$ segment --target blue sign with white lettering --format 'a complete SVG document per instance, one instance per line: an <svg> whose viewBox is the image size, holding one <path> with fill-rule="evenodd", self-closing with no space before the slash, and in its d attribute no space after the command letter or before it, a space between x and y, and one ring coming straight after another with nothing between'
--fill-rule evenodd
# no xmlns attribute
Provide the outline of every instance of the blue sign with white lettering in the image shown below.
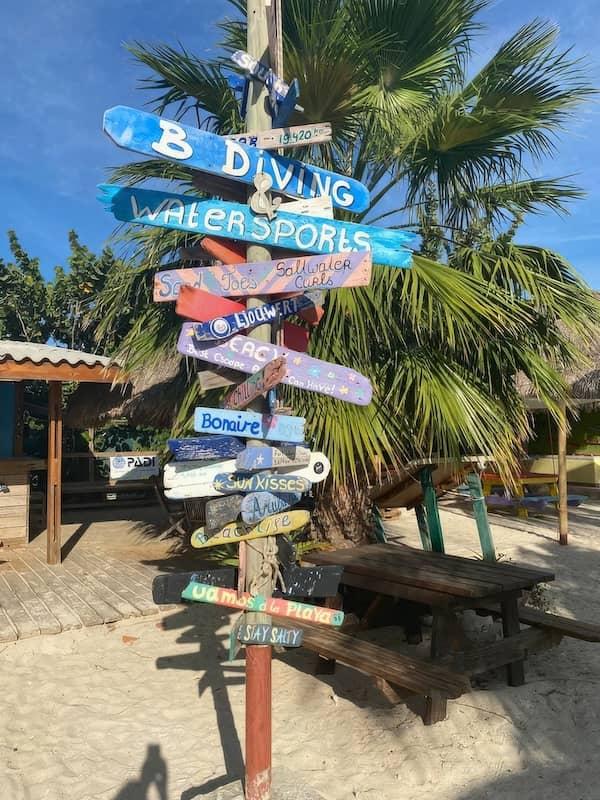
<svg viewBox="0 0 600 800"><path fill-rule="evenodd" d="M247 146L240 142L124 106L118 106L105 111L103 129L118 146L145 155L164 158L201 171L252 185L256 175L262 173L271 178L273 191L300 198L331 196L333 205L346 210L360 212L369 208L370 197L368 188L355 179L260 149Z"/></svg>
<svg viewBox="0 0 600 800"><path fill-rule="evenodd" d="M198 233L288 249L327 254L371 250L373 263L394 267L410 267L412 255L405 247L416 240L416 235L402 231L289 213L279 211L273 221L262 215L254 215L247 205L215 200L201 200L192 196L101 183L99 198L118 220Z"/></svg>
<svg viewBox="0 0 600 800"><path fill-rule="evenodd" d="M199 433L230 434L244 438L250 438L297 443L304 441L304 430L305 418L281 415L262 415L255 412L225 410L198 406L195 410L194 419L194 430Z"/></svg>

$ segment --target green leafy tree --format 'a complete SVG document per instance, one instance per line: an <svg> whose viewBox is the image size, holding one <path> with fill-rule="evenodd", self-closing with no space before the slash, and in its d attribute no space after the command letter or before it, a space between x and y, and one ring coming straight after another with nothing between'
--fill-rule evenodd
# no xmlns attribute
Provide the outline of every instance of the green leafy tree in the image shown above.
<svg viewBox="0 0 600 800"><path fill-rule="evenodd" d="M48 285L47 309L51 338L73 349L80 349L92 353L97 349L96 336L97 319L95 312L96 297L106 286L119 281L119 275L125 270L122 261L116 258L110 248L104 248L98 257L89 248L81 244L76 232L72 230L69 234L70 254L68 258L68 271L60 266L55 267L54 280ZM124 306L120 310L110 334L103 339L103 351L110 354L129 325L128 307Z"/></svg>
<svg viewBox="0 0 600 800"><path fill-rule="evenodd" d="M324 360L346 364L368 375L374 386L374 401L367 409L288 389L285 397L306 420L309 436L331 457L334 493L324 495L319 516L326 526L357 540L370 525L366 488L377 462L392 468L412 458L434 453L452 457L465 452L491 452L505 469L510 469L530 428L526 408L515 387L515 373L523 371L552 409L567 390L557 369L581 357L572 340L588 340L600 320L599 306L589 288L561 256L542 247L514 244L515 232L526 213L565 212L567 203L581 195L578 189L562 178L531 179L527 166L540 164L556 148L557 136L579 104L593 93L580 64L556 46L557 28L537 20L515 32L472 79L466 77L471 43L480 26L476 18L486 0L286 0L284 7L285 78L299 77L304 108L289 123L331 121L334 133L331 144L303 148L293 155L359 179L369 187L373 203L358 220L393 227L411 226L422 233L422 245L409 271L376 267L370 287L329 292L324 319L311 336L310 353ZM108 336L124 304L131 308L135 321L118 352L131 368L165 358L173 353L179 323L170 304L151 303L152 273L198 237L166 230L129 225L124 234L134 267L98 299L99 337ZM203 61L183 49L135 44L130 51L152 71L142 86L153 93L153 110L222 133L243 131L237 100L226 80L229 58ZM157 159L130 163L113 171L113 180L135 184L150 178L167 180L197 194L190 169ZM222 23L224 53L245 47L245 3L231 0L237 18ZM187 393L179 399L179 425L189 424L189 414L200 394L196 383L189 379Z"/></svg>
<svg viewBox="0 0 600 800"><path fill-rule="evenodd" d="M46 302L47 292L46 285L40 270L39 259L30 257L21 245L15 232L11 230L8 233L9 246L14 260L6 262L0 258L0 338L39 343L45 342L48 336L48 328L46 316Z"/></svg>

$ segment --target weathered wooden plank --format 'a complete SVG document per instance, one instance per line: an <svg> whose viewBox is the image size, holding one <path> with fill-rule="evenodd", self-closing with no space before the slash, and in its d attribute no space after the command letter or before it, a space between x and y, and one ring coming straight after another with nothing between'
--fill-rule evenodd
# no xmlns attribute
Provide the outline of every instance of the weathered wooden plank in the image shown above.
<svg viewBox="0 0 600 800"><path fill-rule="evenodd" d="M151 601L150 592L150 577L143 578L136 572L128 569L125 562L107 555L86 551L85 556L86 567L98 575L102 583L107 585L112 591L130 603L138 611L132 616L145 616L157 613L155 606ZM110 580L106 581L108 575Z"/></svg>
<svg viewBox="0 0 600 800"><path fill-rule="evenodd" d="M261 520L255 527L251 528L236 522L226 526L216 535L208 535L203 527L193 532L191 539L192 546L198 549L241 542L295 531L310 523L310 514L305 511L288 511Z"/></svg>
<svg viewBox="0 0 600 800"><path fill-rule="evenodd" d="M277 103L272 116L273 122L273 126L277 128L285 126L296 108L303 109L296 103L300 96L300 88L298 80L294 78L284 99Z"/></svg>
<svg viewBox="0 0 600 800"><path fill-rule="evenodd" d="M398 268L410 267L412 253L406 249L414 242L415 236L399 230L335 220L328 220L281 212L272 220L252 213L248 206L236 203L214 200L202 200L193 196L110 184L100 184L98 198L118 220L200 234L208 233L261 245L279 247L313 253L329 254L341 252L371 251L373 263Z"/></svg>
<svg viewBox="0 0 600 800"><path fill-rule="evenodd" d="M60 633L62 629L59 621L50 611L42 600L32 589L22 576L14 571L8 571L3 574L10 589L15 595L26 610L38 628L41 634L55 634Z"/></svg>
<svg viewBox="0 0 600 800"><path fill-rule="evenodd" d="M285 585L282 589L281 594L286 597L336 597L343 570L343 566L299 567L294 565L282 569L283 581Z"/></svg>
<svg viewBox="0 0 600 800"><path fill-rule="evenodd" d="M163 478L167 497L171 499L182 499L225 495L231 493L225 488L217 488L214 483L218 475L223 474L234 473L236 468L236 460L230 460L209 464L205 462L172 462L165 465ZM329 462L323 454L317 453L311 455L309 464L304 467L292 467L276 474L290 478L307 480L311 483L317 483L325 478L329 470Z"/></svg>
<svg viewBox="0 0 600 800"><path fill-rule="evenodd" d="M264 364L278 357L285 357L287 361L287 374L283 380L285 384L308 391L316 392L358 405L369 405L372 397L372 387L370 381L357 371L340 365L332 364L280 346L237 334L223 342L213 343L197 342L193 336L192 323L183 323L177 347L180 353L220 366L226 366L250 374L262 368ZM282 437L282 441L301 441L292 437ZM225 432L216 430L206 432Z"/></svg>
<svg viewBox="0 0 600 800"><path fill-rule="evenodd" d="M245 644L267 645L287 647L298 647L302 644L303 636L303 630L294 628L281 627L263 624L252 625L250 624L241 624L237 632L237 637L239 641Z"/></svg>
<svg viewBox="0 0 600 800"><path fill-rule="evenodd" d="M332 135L331 123L316 123L279 128L255 133L230 134L225 137L239 141L248 146L266 149L274 149L326 143L331 141Z"/></svg>
<svg viewBox="0 0 600 800"><path fill-rule="evenodd" d="M414 694L423 695L435 690L442 691L448 698L457 698L471 689L468 677L454 672L446 668L394 652L382 647L334 630L320 628L299 621L296 625L304 631L304 647L369 674L383 678L392 684L401 687Z"/></svg>
<svg viewBox="0 0 600 800"><path fill-rule="evenodd" d="M239 470L260 470L276 468L288 468L308 465L312 455L309 448L295 445L282 445L278 447L264 447L248 446L236 457L236 465Z"/></svg>
<svg viewBox="0 0 600 800"><path fill-rule="evenodd" d="M225 339L234 334L262 324L276 322L289 316L296 315L302 310L309 308L315 309L323 303L323 294L318 292L269 303L266 303L262 306L211 318L208 322L200 324L194 326L194 334L197 340L201 341Z"/></svg>
<svg viewBox="0 0 600 800"><path fill-rule="evenodd" d="M48 584L32 567L27 561L18 556L12 556L12 562L14 567L35 593L58 621L62 631L82 628L82 622L65 600L56 593Z"/></svg>
<svg viewBox="0 0 600 800"><path fill-rule="evenodd" d="M342 611L285 600L281 598L269 598L259 595L252 595L248 593L238 594L234 588L230 590L191 581L182 594L183 598L190 601L209 603L242 610L262 612L276 616L286 617L295 620L309 621L325 625L339 626L343 623L344 615Z"/></svg>
<svg viewBox="0 0 600 800"><path fill-rule="evenodd" d="M252 524L278 513L282 512L298 503L302 497L302 493L298 492L288 493L275 493L267 491L248 493L241 500L241 513L243 521L247 524Z"/></svg>
<svg viewBox="0 0 600 800"><path fill-rule="evenodd" d="M370 284L372 269L372 261L370 252L363 250L359 252L306 256L262 262L250 262L239 264L228 264L210 267L193 267L160 271L155 274L153 298L155 302L171 301L176 298L183 284L208 292L217 297L237 297L281 294L311 290L327 290L363 286ZM259 319L252 324L261 324ZM213 317L220 313L213 311Z"/></svg>
<svg viewBox="0 0 600 800"><path fill-rule="evenodd" d="M22 554L22 556L32 568L67 605L77 616L85 628L104 623L102 617L83 599L82 595L86 594L85 587L70 575L63 573L62 567L59 571L46 565L32 550Z"/></svg>
<svg viewBox="0 0 600 800"><path fill-rule="evenodd" d="M229 409L244 409L254 400L280 384L287 373L286 358L280 357L268 363L259 371L253 374L227 394L223 400L223 407Z"/></svg>
<svg viewBox="0 0 600 800"><path fill-rule="evenodd" d="M71 562L90 574L101 595L106 600L120 613L123 618L140 616L142 612L136 603L135 598L130 591L128 586L113 571L106 568L107 564L101 565L91 560L89 556L72 552L68 555Z"/></svg>
<svg viewBox="0 0 600 800"><path fill-rule="evenodd" d="M123 106L118 106L105 111L103 129L115 144L128 150L154 157L160 157L205 172L234 179L240 182L251 184L256 173L264 173L272 179L274 189L293 196L307 198L323 195L331 195L334 206L357 212L367 210L370 202L369 189L357 180L314 166L256 149L212 133Z"/></svg>
<svg viewBox="0 0 600 800"><path fill-rule="evenodd" d="M266 86L270 93L274 93L276 100L281 101L286 97L290 89L290 85L286 83L283 79L277 76L272 69L245 51L241 50L236 50L231 55L231 60L244 70L250 76L258 80Z"/></svg>
<svg viewBox="0 0 600 800"><path fill-rule="evenodd" d="M203 369L198 371L197 376L198 382L203 392L207 392L218 388L222 388L233 385L243 379L244 373L224 368Z"/></svg>
<svg viewBox="0 0 600 800"><path fill-rule="evenodd" d="M39 635L40 631L38 623L34 620L19 600L9 584L5 579L4 574L0 574L0 607L4 610L10 621L16 630L19 638L27 638L33 636Z"/></svg>
<svg viewBox="0 0 600 800"><path fill-rule="evenodd" d="M241 440L231 436L220 435L214 436L208 436L179 439L168 439L168 446L177 461L204 460L216 460L235 457L244 450L244 445Z"/></svg>
<svg viewBox="0 0 600 800"><path fill-rule="evenodd" d="M299 442L304 441L304 418L289 416L260 414L253 412L232 411L202 407L197 407L194 414L194 428L197 433L228 433L244 438L253 438L291 442Z"/></svg>
<svg viewBox="0 0 600 800"><path fill-rule="evenodd" d="M218 533L226 524L234 522L238 517L242 509L243 494L232 494L212 500L206 502L206 521L204 527L205 534Z"/></svg>
<svg viewBox="0 0 600 800"><path fill-rule="evenodd" d="M103 623L115 622L122 618L122 613L112 604L112 596L110 602L103 596L111 594L108 590L101 586L91 575L74 563L73 559L67 558L63 563L61 568L66 579L67 574L77 579L79 583L77 591L82 593L85 600L100 617Z"/></svg>
<svg viewBox="0 0 600 800"><path fill-rule="evenodd" d="M183 591L189 584L193 580L206 584L228 588L233 587L235 579L235 570L231 568L214 568L216 569L191 572L172 573L156 576L152 583L152 596L154 603L161 605L182 602L181 596Z"/></svg>
<svg viewBox="0 0 600 800"><path fill-rule="evenodd" d="M274 492L307 492L311 487L311 482L304 478L294 475L262 473L231 472L233 473L220 473L214 477L213 484L215 489L223 493L243 493L269 491Z"/></svg>
<svg viewBox="0 0 600 800"><path fill-rule="evenodd" d="M218 317L228 317L236 313L243 314L247 311L245 304L228 298L218 296L184 283L178 287L173 283L173 290L177 291L176 302L176 311L179 315L195 321L206 323ZM313 298L319 293L309 293L309 303L302 307L303 301L294 302L295 313L311 325L317 325L324 313L322 306L313 304ZM283 324L284 342L290 343L298 327L285 320ZM277 309L285 309L289 306L278 305L283 301L275 301Z"/></svg>
<svg viewBox="0 0 600 800"><path fill-rule="evenodd" d="M6 611L0 607L0 642L9 642L16 641L18 637L17 631Z"/></svg>

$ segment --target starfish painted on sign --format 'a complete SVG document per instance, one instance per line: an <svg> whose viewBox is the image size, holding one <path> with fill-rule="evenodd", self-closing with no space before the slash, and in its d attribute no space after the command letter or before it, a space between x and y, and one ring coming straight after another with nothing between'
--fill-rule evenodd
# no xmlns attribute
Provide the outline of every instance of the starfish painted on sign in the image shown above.
<svg viewBox="0 0 600 800"><path fill-rule="evenodd" d="M298 366L302 363L302 359L301 357L297 357L293 359L293 364Z"/></svg>
<svg viewBox="0 0 600 800"><path fill-rule="evenodd" d="M214 480L213 485L215 490L217 491L221 491L223 487L223 481L219 480Z"/></svg>
<svg viewBox="0 0 600 800"><path fill-rule="evenodd" d="M255 466L261 465L263 463L264 459L262 455L256 457L254 462Z"/></svg>
<svg viewBox="0 0 600 800"><path fill-rule="evenodd" d="M349 373L348 377L348 381L351 382L355 382L357 378L357 377L355 374L351 373Z"/></svg>
<svg viewBox="0 0 600 800"><path fill-rule="evenodd" d="M314 377L318 377L320 375L321 371L318 367L313 367L309 369L309 374Z"/></svg>
<svg viewBox="0 0 600 800"><path fill-rule="evenodd" d="M341 386L339 392L340 390L340 394L344 395L348 394L349 390L350 389L346 386Z"/></svg>

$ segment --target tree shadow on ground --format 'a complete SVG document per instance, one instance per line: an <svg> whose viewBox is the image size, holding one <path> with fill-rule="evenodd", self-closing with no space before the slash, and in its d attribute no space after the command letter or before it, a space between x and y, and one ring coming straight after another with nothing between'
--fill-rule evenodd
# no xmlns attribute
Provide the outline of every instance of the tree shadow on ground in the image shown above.
<svg viewBox="0 0 600 800"><path fill-rule="evenodd" d="M113 800L149 800L151 790L152 798L156 797L160 800L168 800L168 781L167 764L161 754L160 745L150 743L147 747L147 755L141 768L139 778L126 783L115 796Z"/></svg>
<svg viewBox="0 0 600 800"><path fill-rule="evenodd" d="M181 800L189 800L208 793L239 779L244 775L244 763L242 749L236 727L230 698L228 692L229 687L244 684L244 664L235 664L225 661L228 655L228 634L218 632L232 615L226 609L207 606L197 609L191 606L163 618L162 623L165 630L182 629L176 643L200 643L199 651L156 658L156 669L182 669L202 673L198 683L198 698L208 689L211 693L225 766L225 774L208 780L203 784L186 789L181 795ZM201 625L196 624L197 612L202 614Z"/></svg>

